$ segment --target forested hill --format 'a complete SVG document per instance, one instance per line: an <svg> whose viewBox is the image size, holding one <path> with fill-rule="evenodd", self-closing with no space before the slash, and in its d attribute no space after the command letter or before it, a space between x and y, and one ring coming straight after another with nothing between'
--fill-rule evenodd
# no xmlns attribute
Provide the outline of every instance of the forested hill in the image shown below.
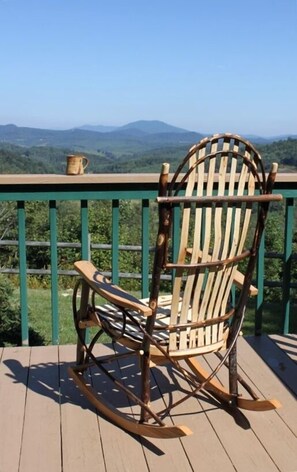
<svg viewBox="0 0 297 472"><path fill-rule="evenodd" d="M99 149L95 152L82 152L85 156L89 158L90 162L88 173L106 173L159 172L162 161L170 162L172 171L176 168L177 164L186 153L191 145L198 141L193 138L193 142L180 142L174 144L148 147L142 146L140 142L137 150L124 150L120 153L117 144L114 150ZM24 147L6 143L0 143L0 173L4 174L21 173L51 173L64 174L66 167L66 155L77 152L76 148L70 148L40 146ZM268 169L271 162L278 162L280 166L280 172L297 172L297 139L289 138L268 144L256 144Z"/></svg>
<svg viewBox="0 0 297 472"><path fill-rule="evenodd" d="M263 159L268 160L270 162L277 162L283 167L289 171L291 167L292 168L297 169L297 139L288 138L287 140L282 140L274 142L270 144L265 145L257 146L262 155Z"/></svg>
<svg viewBox="0 0 297 472"><path fill-rule="evenodd" d="M77 128L66 130L51 130L35 128L21 127L13 125L0 125L0 143L7 143L27 147L31 147L36 146L40 147L71 148L77 152L88 153L95 153L100 149L114 154L118 156L124 153L129 154L140 151L167 146L173 146L183 143L189 145L197 141L203 137L202 134L185 130L157 121L138 121L140 122L131 123L108 132L98 132L83 128Z"/></svg>

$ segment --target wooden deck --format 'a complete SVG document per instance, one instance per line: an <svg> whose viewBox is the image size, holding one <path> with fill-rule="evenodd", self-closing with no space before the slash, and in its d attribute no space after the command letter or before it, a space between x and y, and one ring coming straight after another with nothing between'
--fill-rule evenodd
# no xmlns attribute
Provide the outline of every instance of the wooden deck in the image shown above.
<svg viewBox="0 0 297 472"><path fill-rule="evenodd" d="M269 336L241 338L239 360L241 369L258 386L261 395L277 398L283 406L280 410L267 412L241 412L235 417L219 407L217 403L201 395L186 402L178 408L173 420L190 427L195 434L182 439L161 440L135 437L124 432L96 414L68 378L67 368L75 357L75 346L56 346L25 348L0 348L1 369L0 400L0 472L67 472L156 471L185 472L190 471L289 472L297 472L297 335L283 336ZM175 390L170 371L163 368L155 378L160 390L170 387L171 393Z"/></svg>

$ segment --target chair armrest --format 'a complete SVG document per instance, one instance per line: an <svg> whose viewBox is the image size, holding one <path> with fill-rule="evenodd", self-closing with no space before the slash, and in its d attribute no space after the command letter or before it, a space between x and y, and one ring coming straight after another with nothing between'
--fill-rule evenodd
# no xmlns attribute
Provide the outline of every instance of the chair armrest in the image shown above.
<svg viewBox="0 0 297 472"><path fill-rule="evenodd" d="M243 287L244 281L244 273L243 275L240 271L236 270L233 281L235 286L240 289L244 288ZM249 291L249 295L251 296L255 296L258 294L258 290L256 286L251 285Z"/></svg>
<svg viewBox="0 0 297 472"><path fill-rule="evenodd" d="M78 261L74 263L75 269L93 290L107 300L119 307L134 310L146 316L152 315L152 310L138 299L122 289L119 286L112 284L110 280L99 272L95 266L90 261Z"/></svg>

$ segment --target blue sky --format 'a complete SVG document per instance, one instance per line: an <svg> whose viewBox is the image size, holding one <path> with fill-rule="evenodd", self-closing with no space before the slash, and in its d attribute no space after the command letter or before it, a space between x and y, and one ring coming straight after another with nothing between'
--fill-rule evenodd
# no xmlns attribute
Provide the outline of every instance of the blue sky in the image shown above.
<svg viewBox="0 0 297 472"><path fill-rule="evenodd" d="M107 0L0 0L0 51L1 71L0 104L0 124L14 123L20 126L65 129L85 124L122 125L132 121L157 119L184 128L205 133L226 131L270 136L288 133L297 135L297 0Z"/></svg>

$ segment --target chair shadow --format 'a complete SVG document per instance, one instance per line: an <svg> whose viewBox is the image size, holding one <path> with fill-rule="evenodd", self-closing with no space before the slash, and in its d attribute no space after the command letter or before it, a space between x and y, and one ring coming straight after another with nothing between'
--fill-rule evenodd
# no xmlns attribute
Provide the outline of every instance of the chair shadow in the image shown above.
<svg viewBox="0 0 297 472"><path fill-rule="evenodd" d="M68 368L74 365L70 362L32 364L29 368L14 359L7 359L2 363L11 371L5 373L15 383L21 383L27 388L56 402L60 405L70 403L83 409L87 409L96 413L95 409L80 391L73 380L69 378ZM91 369L85 374L96 393L108 398L109 402L116 408L125 408L131 411L132 402L102 373ZM181 387L178 381L178 373L171 368L167 366L165 374L158 369L157 383L154 380L156 376L152 375L152 402L162 400L165 391L169 406L173 401L174 392L177 390L181 391ZM140 388L140 374L133 361L126 360L121 362L120 371L115 370L115 374L120 374L134 394L139 394ZM248 421L240 411L224 407L210 395L203 393L195 395L196 399L207 403L211 409L224 408L234 419L239 426L245 429L250 427ZM132 438L154 454L158 456L164 455L161 444L157 445L148 438L139 436L132 433L128 433ZM205 408L201 411L187 411L183 416L205 413ZM177 419L179 414L172 417Z"/></svg>
<svg viewBox="0 0 297 472"><path fill-rule="evenodd" d="M290 357L292 361L297 362L297 346L296 344L297 338L291 335L287 335L282 339L277 341L276 343L281 350Z"/></svg>
<svg viewBox="0 0 297 472"><path fill-rule="evenodd" d="M68 368L73 366L73 362L45 363L31 364L30 367L24 366L18 360L12 359L7 359L2 362L9 371L4 373L16 384L22 384L27 388L40 395L44 396L61 405L66 403L70 403L84 409L88 409L96 413L96 410L80 391L73 380L69 378L68 372ZM103 374L93 373L86 374L96 390L100 383L103 390L102 394L108 394L108 399L114 406L119 408L128 405L128 399L117 389L111 388L110 381L103 380ZM163 450L147 438L125 431L128 434L143 446L158 456L164 455ZM129 376L135 379L135 365L126 364L121 366L127 381ZM158 389L154 387L152 391L155 399L158 395ZM132 371L128 374L129 368Z"/></svg>
<svg viewBox="0 0 297 472"><path fill-rule="evenodd" d="M221 402L217 399L209 392L204 389L196 393L192 396L200 403L202 407L201 401L203 405L201 413L216 409L221 409L231 416L237 425L246 431L252 427L247 417L237 407L231 406L226 403ZM189 390L182 389L177 380L182 377L178 371L173 368L168 369L169 374L172 380L172 382L177 383L179 390L183 390L186 394ZM195 412L188 412L189 416ZM206 409L204 405L206 403L207 407Z"/></svg>
<svg viewBox="0 0 297 472"><path fill-rule="evenodd" d="M58 403L62 404L70 402L87 409L87 407L83 400L83 395L78 394L78 390L73 381L69 379L68 372L68 368L72 365L70 362L54 363L45 363L31 364L30 367L24 366L18 361L14 359L8 359L3 361L3 363L10 371L10 373L5 373L5 375L11 378L14 383L21 383L27 388L40 395L45 396Z"/></svg>

